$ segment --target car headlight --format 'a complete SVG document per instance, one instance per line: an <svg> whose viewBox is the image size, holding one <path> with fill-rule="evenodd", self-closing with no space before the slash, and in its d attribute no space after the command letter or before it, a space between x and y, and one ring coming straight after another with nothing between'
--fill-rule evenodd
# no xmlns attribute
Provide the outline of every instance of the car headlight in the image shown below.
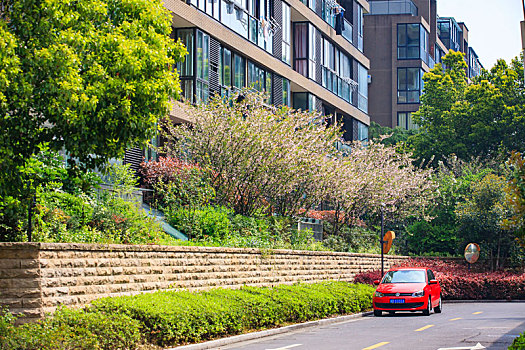
<svg viewBox="0 0 525 350"><path fill-rule="evenodd" d="M375 294L376 297L382 297L385 295L383 293L379 292L376 291Z"/></svg>
<svg viewBox="0 0 525 350"><path fill-rule="evenodd" d="M420 290L422 291L415 292L411 295L414 297L420 297L424 296L424 290Z"/></svg>

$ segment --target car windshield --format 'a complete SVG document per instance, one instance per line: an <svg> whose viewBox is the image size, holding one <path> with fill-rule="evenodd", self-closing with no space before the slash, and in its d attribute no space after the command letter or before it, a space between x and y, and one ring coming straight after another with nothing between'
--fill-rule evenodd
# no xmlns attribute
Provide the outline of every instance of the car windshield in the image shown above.
<svg viewBox="0 0 525 350"><path fill-rule="evenodd" d="M421 270L398 270L396 271L388 271L383 279L382 283L425 283L425 271Z"/></svg>

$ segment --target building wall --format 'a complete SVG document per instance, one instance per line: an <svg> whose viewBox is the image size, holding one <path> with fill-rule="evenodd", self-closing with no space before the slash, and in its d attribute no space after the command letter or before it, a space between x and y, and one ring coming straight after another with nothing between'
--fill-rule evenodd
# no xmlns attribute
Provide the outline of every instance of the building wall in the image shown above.
<svg viewBox="0 0 525 350"><path fill-rule="evenodd" d="M159 290L184 288L194 290L216 287L235 288L243 285L268 286L285 283L337 280L351 281L358 272L380 269L380 255L325 252L245 249L235 248L116 245L35 243L0 243L0 304L7 305L13 313L24 313L24 320L36 319L62 305L77 307L86 305L97 298L134 294ZM408 258L400 256L385 256L385 268Z"/></svg>

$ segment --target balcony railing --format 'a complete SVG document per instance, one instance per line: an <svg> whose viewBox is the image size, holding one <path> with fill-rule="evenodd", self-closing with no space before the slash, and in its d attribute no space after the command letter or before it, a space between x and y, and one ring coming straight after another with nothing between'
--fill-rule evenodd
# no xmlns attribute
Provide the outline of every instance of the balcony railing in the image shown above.
<svg viewBox="0 0 525 350"><path fill-rule="evenodd" d="M344 29L342 32L342 36L351 43L353 43L353 26L348 20L344 19L345 24L344 25Z"/></svg>
<svg viewBox="0 0 525 350"><path fill-rule="evenodd" d="M410 0L395 0L393 1L370 1L370 15L380 15L403 14L409 14L413 16L418 16L418 9L414 3Z"/></svg>

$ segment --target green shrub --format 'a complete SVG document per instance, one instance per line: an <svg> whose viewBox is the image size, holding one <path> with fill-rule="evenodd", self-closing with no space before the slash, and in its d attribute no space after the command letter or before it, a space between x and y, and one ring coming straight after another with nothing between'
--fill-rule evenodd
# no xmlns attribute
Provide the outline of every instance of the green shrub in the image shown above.
<svg viewBox="0 0 525 350"><path fill-rule="evenodd" d="M139 321L145 337L151 343L162 346L201 341L257 329L273 327L288 323L301 322L341 314L355 313L371 307L373 287L342 282L323 282L310 284L283 285L271 288L245 287L237 290L219 289L198 293L166 291L132 296L102 299L94 302L94 308L104 312L126 315Z"/></svg>
<svg viewBox="0 0 525 350"><path fill-rule="evenodd" d="M5 338L0 336L0 344L3 350L67 350L71 349L80 350L136 349L142 340L139 328L140 323L124 315L108 314L102 312L86 310L74 310L63 308L56 311L54 315L36 323L30 323L17 327L15 332L11 332L9 337Z"/></svg>
<svg viewBox="0 0 525 350"><path fill-rule="evenodd" d="M168 211L166 215L170 224L179 230L183 232L193 239L202 239L210 241L220 241L230 233L231 225L229 217L232 211L224 207L216 208L211 206L200 209L181 207L172 211Z"/></svg>
<svg viewBox="0 0 525 350"><path fill-rule="evenodd" d="M509 350L521 350L525 349L525 333L522 333L521 335L514 339L514 340L512 344L508 349Z"/></svg>

